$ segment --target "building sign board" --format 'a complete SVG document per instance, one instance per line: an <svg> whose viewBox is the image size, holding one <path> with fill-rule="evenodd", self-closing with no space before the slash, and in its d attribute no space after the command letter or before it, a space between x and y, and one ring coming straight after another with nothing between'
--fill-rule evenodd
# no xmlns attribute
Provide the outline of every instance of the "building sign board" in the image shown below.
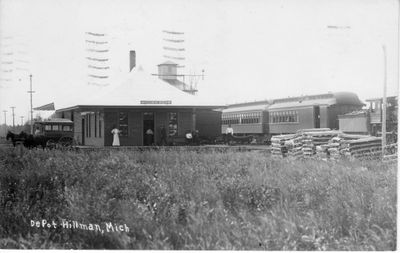
<svg viewBox="0 0 400 253"><path fill-rule="evenodd" d="M170 100L142 100L141 99L140 104L172 104L172 101Z"/></svg>

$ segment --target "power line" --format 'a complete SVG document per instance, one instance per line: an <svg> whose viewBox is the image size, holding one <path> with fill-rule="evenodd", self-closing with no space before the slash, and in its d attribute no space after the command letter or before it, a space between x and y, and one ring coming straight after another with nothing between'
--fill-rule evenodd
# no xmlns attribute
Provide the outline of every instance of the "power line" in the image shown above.
<svg viewBox="0 0 400 253"><path fill-rule="evenodd" d="M30 90L27 92L30 93L30 104L31 108L30 112L31 116L31 120L30 124L31 128L31 134L33 134L33 109L32 94L36 92L32 90L32 74L28 77L30 77Z"/></svg>
<svg viewBox="0 0 400 253"><path fill-rule="evenodd" d="M6 116L7 110L3 110L4 115L4 119L5 131L5 137L7 134L7 125Z"/></svg>
<svg viewBox="0 0 400 253"><path fill-rule="evenodd" d="M13 106L9 108L13 109L12 110L12 114L13 122L12 120L13 124L13 129L15 129L15 116L14 109L17 107Z"/></svg>

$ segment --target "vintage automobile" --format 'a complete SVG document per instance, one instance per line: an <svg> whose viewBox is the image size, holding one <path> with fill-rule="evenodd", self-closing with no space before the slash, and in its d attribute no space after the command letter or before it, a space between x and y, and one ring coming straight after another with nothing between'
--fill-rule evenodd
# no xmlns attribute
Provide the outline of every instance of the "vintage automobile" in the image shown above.
<svg viewBox="0 0 400 253"><path fill-rule="evenodd" d="M34 130L35 136L40 136L40 135L44 137L46 141L46 147L51 148L68 147L72 147L75 143L73 136L73 123L71 120L62 118L54 118L41 121L36 121L34 124Z"/></svg>

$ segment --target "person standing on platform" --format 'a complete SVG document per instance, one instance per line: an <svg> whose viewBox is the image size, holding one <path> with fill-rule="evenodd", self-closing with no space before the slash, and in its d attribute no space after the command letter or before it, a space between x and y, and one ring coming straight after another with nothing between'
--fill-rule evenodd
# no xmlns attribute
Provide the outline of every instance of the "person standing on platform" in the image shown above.
<svg viewBox="0 0 400 253"><path fill-rule="evenodd" d="M120 146L119 135L122 132L117 128L116 128L115 124L111 132L113 135L113 141L112 146Z"/></svg>
<svg viewBox="0 0 400 253"><path fill-rule="evenodd" d="M161 145L167 145L167 134L166 129L164 125L161 126L160 134L161 140L160 139Z"/></svg>
<svg viewBox="0 0 400 253"><path fill-rule="evenodd" d="M192 145L193 137L192 132L188 130L187 129L185 136L187 146L188 145Z"/></svg>
<svg viewBox="0 0 400 253"><path fill-rule="evenodd" d="M193 133L193 143L196 145L200 145L199 134L199 130L195 130Z"/></svg>
<svg viewBox="0 0 400 253"><path fill-rule="evenodd" d="M146 132L146 143L148 146L152 145L153 141L153 137L154 133L152 129L150 127Z"/></svg>
<svg viewBox="0 0 400 253"><path fill-rule="evenodd" d="M230 123L226 129L226 133L227 139L228 144L230 144L233 138L233 134L234 132L232 126L231 128L231 124Z"/></svg>

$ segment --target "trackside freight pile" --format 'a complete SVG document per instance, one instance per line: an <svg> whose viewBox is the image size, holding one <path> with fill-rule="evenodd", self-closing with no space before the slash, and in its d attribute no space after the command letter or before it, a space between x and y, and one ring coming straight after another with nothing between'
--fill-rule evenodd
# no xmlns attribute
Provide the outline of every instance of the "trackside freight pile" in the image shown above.
<svg viewBox="0 0 400 253"><path fill-rule="evenodd" d="M323 160L332 159L338 159L342 157L353 158L379 158L381 155L382 145L382 141L380 137L374 137L366 135L353 135L345 134L340 131L335 130L331 130L328 128L322 128L318 129L308 129L296 131L296 134L282 135L273 136L271 139L272 146L271 151L272 155L276 157L283 157L306 158L315 157Z"/></svg>

